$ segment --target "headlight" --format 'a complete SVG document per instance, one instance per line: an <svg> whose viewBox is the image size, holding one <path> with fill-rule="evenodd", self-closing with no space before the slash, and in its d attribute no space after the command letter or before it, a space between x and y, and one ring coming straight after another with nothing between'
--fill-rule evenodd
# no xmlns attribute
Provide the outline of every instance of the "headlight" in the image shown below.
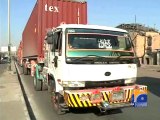
<svg viewBox="0 0 160 120"><path fill-rule="evenodd" d="M85 87L85 82L83 81L63 81L62 84L63 87Z"/></svg>
<svg viewBox="0 0 160 120"><path fill-rule="evenodd" d="M136 82L136 78L134 77L135 78L131 78L125 79L125 84L132 84Z"/></svg>

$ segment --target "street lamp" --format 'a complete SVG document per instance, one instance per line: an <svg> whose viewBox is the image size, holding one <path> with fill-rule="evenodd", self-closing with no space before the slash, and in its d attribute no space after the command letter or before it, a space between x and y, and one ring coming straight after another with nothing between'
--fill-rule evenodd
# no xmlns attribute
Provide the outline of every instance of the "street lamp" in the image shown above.
<svg viewBox="0 0 160 120"><path fill-rule="evenodd" d="M11 71L11 47L10 34L10 0L8 0L8 47L9 61L8 70Z"/></svg>

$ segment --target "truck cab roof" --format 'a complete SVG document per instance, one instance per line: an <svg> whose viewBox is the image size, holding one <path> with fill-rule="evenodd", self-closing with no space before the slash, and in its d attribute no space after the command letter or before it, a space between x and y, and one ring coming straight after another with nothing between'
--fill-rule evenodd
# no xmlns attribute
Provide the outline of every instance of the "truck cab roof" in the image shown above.
<svg viewBox="0 0 160 120"><path fill-rule="evenodd" d="M95 25L91 25L77 24L63 24L57 27L58 28L64 28L62 29L71 28L80 28L93 29L107 30L108 30L120 32L124 32L127 33L127 31L122 29L111 27L103 26Z"/></svg>

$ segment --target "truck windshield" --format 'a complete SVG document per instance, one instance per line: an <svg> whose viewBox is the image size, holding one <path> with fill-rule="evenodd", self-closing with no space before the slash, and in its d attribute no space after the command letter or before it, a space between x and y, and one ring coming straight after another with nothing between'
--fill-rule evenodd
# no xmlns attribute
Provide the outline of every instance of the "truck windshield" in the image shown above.
<svg viewBox="0 0 160 120"><path fill-rule="evenodd" d="M95 30L85 29L68 29L68 31L66 35L67 36L67 40L66 53L67 57L76 57L95 56L100 56L108 58L110 57L111 58L116 57L120 58L120 56L133 56L132 45L127 33L118 32L110 31Z"/></svg>
<svg viewBox="0 0 160 120"><path fill-rule="evenodd" d="M69 34L68 37L68 45L69 49L89 49L93 50L91 49L102 50L100 49L107 50L113 50L117 49L122 50L129 50L128 46L130 46L129 43L130 45L128 38L127 38L123 36L116 36L101 34Z"/></svg>

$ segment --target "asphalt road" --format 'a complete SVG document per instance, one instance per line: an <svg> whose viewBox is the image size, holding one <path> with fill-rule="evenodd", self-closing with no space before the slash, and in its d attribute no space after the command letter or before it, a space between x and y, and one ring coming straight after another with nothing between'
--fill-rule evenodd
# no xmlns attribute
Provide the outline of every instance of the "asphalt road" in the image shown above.
<svg viewBox="0 0 160 120"><path fill-rule="evenodd" d="M2 73L6 71L8 66L8 64L0 64L0 75L2 75Z"/></svg>
<svg viewBox="0 0 160 120"><path fill-rule="evenodd" d="M150 69L144 68L140 68L138 71L138 79L137 83L147 85L149 90L148 97L148 107L142 108L126 108L115 110L108 111L108 113L103 115L99 115L98 113L98 109L93 108L91 109L85 109L73 110L70 112L66 114L62 115L57 115L53 109L50 100L50 94L46 91L35 91L33 85L33 78L27 75L23 75L22 71L21 69L21 74L22 82L30 103L32 109L31 109L34 113L34 115L36 115L31 118L34 119L34 117L38 120L143 120L160 120L160 72L157 72Z"/></svg>

